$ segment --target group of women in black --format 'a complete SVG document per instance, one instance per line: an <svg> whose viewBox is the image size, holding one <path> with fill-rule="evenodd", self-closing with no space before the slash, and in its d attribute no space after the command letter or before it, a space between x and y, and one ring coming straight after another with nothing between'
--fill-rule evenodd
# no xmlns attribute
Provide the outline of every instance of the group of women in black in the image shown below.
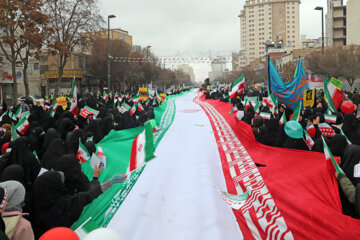
<svg viewBox="0 0 360 240"><path fill-rule="evenodd" d="M91 182L82 172L80 163L76 156L79 146L79 139L87 149L90 155L96 151L96 144L102 140L111 130L121 130L141 126L147 121L154 118L154 108L162 104L154 99L141 103L144 109L143 111L137 111L131 116L129 111L120 114L114 101L134 106L134 101L129 97L124 97L116 100L111 98L106 102L100 97L96 98L89 95L79 96L78 109L88 106L99 111L98 117L91 114L84 118L80 116L75 117L69 110L64 110L60 105L56 110L55 114L52 118L49 111L40 106L30 105L29 127L23 136L18 133L18 137L12 135L12 124L16 124L17 120L12 120L9 115L4 113L8 110L5 103L1 112L0 145L2 152L0 159L0 208L4 213L0 219L0 239L37 239L48 230L59 226L70 227L79 217L84 207L113 185L125 181L126 175L116 175L101 185L97 179L101 171L99 167L94 170L94 177ZM18 213L27 224L20 228L20 224L15 225L18 229L9 226L12 219L6 217L7 206L11 203L9 196L12 194L22 199ZM14 180L24 188L24 196L17 194L18 191L1 187L1 183L13 182ZM181 93L177 91L173 94Z"/></svg>

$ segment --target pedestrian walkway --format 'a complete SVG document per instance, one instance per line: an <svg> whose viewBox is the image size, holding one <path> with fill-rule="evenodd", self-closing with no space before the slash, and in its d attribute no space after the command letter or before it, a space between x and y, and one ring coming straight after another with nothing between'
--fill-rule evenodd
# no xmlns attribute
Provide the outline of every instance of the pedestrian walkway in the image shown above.
<svg viewBox="0 0 360 240"><path fill-rule="evenodd" d="M191 93L176 101L177 111L174 122L159 145L155 153L157 157L148 164L137 182L107 227L117 231L124 239L139 240L145 240L208 239L242 239L242 234L232 211L219 195L218 190L225 190L226 188L216 141L208 118L199 105L193 102L196 93Z"/></svg>

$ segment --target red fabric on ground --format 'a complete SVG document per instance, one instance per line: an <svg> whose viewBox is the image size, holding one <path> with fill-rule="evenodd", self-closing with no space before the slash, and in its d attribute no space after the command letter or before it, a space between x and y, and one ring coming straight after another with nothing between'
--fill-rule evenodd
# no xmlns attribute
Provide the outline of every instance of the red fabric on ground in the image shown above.
<svg viewBox="0 0 360 240"><path fill-rule="evenodd" d="M337 183L334 174L327 169L329 169L323 153L319 153L266 146L256 142L251 128L248 124L235 118L235 114L230 114L232 104L221 102L218 100L206 100L203 95L200 101L205 101L210 104L223 116L245 148L255 163L265 165L264 167L259 166L258 168L265 183L276 205L295 239L360 239L360 221L344 215L342 213ZM220 142L218 138L217 139L220 154L222 161L228 192L233 194L236 193L235 186L230 174L228 163L223 150L220 146ZM233 210L239 224L245 239L254 239L247 225L241 210ZM213 130L216 131L213 121L212 123ZM250 211L251 216L254 216L254 211ZM254 223L259 228L258 224L255 220ZM265 237L261 234L261 238Z"/></svg>

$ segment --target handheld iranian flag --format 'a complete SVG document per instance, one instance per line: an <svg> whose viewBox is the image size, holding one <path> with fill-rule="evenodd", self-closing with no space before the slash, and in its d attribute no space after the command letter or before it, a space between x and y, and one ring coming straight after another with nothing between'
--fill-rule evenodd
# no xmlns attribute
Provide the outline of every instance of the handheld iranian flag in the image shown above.
<svg viewBox="0 0 360 240"><path fill-rule="evenodd" d="M30 124L29 123L27 119L28 118L22 118L15 126L16 130L22 135L24 135L24 134L28 128Z"/></svg>
<svg viewBox="0 0 360 240"><path fill-rule="evenodd" d="M306 130L310 137L315 137L316 131L314 125L310 125L307 129L308 130Z"/></svg>
<svg viewBox="0 0 360 240"><path fill-rule="evenodd" d="M236 113L238 110L237 106L235 105L234 105L230 113L231 114Z"/></svg>
<svg viewBox="0 0 360 240"><path fill-rule="evenodd" d="M12 125L11 132L11 141L15 141L18 137L18 135L16 131L16 129L12 121L11 124Z"/></svg>
<svg viewBox="0 0 360 240"><path fill-rule="evenodd" d="M319 123L318 126L321 132L324 137L333 137L335 136L335 132L333 128L329 125L326 123Z"/></svg>
<svg viewBox="0 0 360 240"><path fill-rule="evenodd" d="M136 104L137 106L136 102L131 109L130 111L130 115L133 116L134 112L135 114L137 108Z"/></svg>
<svg viewBox="0 0 360 240"><path fill-rule="evenodd" d="M344 97L344 94L333 84L325 77L323 77L324 83L324 92L326 99L327 102L332 112L336 112L342 101Z"/></svg>
<svg viewBox="0 0 360 240"><path fill-rule="evenodd" d="M141 103L139 102L138 101L137 108L137 109L139 112L144 111L144 109Z"/></svg>
<svg viewBox="0 0 360 240"><path fill-rule="evenodd" d="M80 115L81 116L85 118L90 114L93 114L96 118L99 113L100 112L87 106L86 106L81 110Z"/></svg>
<svg viewBox="0 0 360 240"><path fill-rule="evenodd" d="M284 111L279 121L279 125L285 124L287 121L285 111Z"/></svg>
<svg viewBox="0 0 360 240"><path fill-rule="evenodd" d="M156 89L156 97L157 101L159 101L160 103L161 99L161 98Z"/></svg>
<svg viewBox="0 0 360 240"><path fill-rule="evenodd" d="M16 121L18 117L19 120L21 117L21 106L19 106L16 111L15 113L10 112L10 116L12 120Z"/></svg>
<svg viewBox="0 0 360 240"><path fill-rule="evenodd" d="M106 102L108 99L108 93L105 91L104 90L102 97L102 99Z"/></svg>
<svg viewBox="0 0 360 240"><path fill-rule="evenodd" d="M81 164L85 162L90 159L90 155L87 149L86 148L79 139L79 147L77 153L76 158L79 159Z"/></svg>
<svg viewBox="0 0 360 240"><path fill-rule="evenodd" d="M343 135L345 137L348 144L353 144L351 142L347 137L342 130L341 128L340 131L341 135Z"/></svg>
<svg viewBox="0 0 360 240"><path fill-rule="evenodd" d="M239 210L245 203L248 198L249 193L247 192L244 193L240 195L233 195L223 191L220 192L221 196L226 203L232 208L236 210Z"/></svg>
<svg viewBox="0 0 360 240"><path fill-rule="evenodd" d="M52 110L50 112L50 116L53 117L54 117L56 111L59 106L59 105L56 99L55 98Z"/></svg>
<svg viewBox="0 0 360 240"><path fill-rule="evenodd" d="M118 111L123 114L124 113L131 110L131 108L128 104L124 103L123 103L120 108L118 105Z"/></svg>
<svg viewBox="0 0 360 240"><path fill-rule="evenodd" d="M311 138L307 132L307 131L304 130L305 136L305 141L307 145L309 148L309 150L312 150L313 145L314 147L314 142L312 138Z"/></svg>
<svg viewBox="0 0 360 240"><path fill-rule="evenodd" d="M300 115L302 108L302 103L301 100L297 106L296 110L294 112L292 118L291 116L291 120L298 121L299 121Z"/></svg>
<svg viewBox="0 0 360 240"><path fill-rule="evenodd" d="M75 118L76 117L78 116L77 96L76 81L75 76L72 83L72 88L71 92L72 96L70 103L71 101L70 109L70 113L71 111Z"/></svg>
<svg viewBox="0 0 360 240"><path fill-rule="evenodd" d="M325 120L326 122L335 123L336 123L336 120L337 116L335 115L324 114Z"/></svg>
<svg viewBox="0 0 360 240"><path fill-rule="evenodd" d="M154 152L153 137L153 130L151 124L147 122L146 124L145 122L145 128L143 132L136 136L132 144L130 161L128 170L127 171L128 175L134 170L135 170L142 167L143 166L150 160L154 157L153 152Z"/></svg>
<svg viewBox="0 0 360 240"><path fill-rule="evenodd" d="M259 101L257 98L254 106L254 112L258 114L260 113L260 110Z"/></svg>
<svg viewBox="0 0 360 240"><path fill-rule="evenodd" d="M261 112L260 111L260 116L264 119L270 120L271 116L271 113Z"/></svg>
<svg viewBox="0 0 360 240"><path fill-rule="evenodd" d="M344 174L343 170L340 168L338 164L335 160L332 154L325 141L323 137L322 138L324 150L325 158L328 162L330 159L336 171L341 174Z"/></svg>
<svg viewBox="0 0 360 240"><path fill-rule="evenodd" d="M2 121L3 117L7 115L8 114L8 110L2 114L0 118L0 121Z"/></svg>
<svg viewBox="0 0 360 240"><path fill-rule="evenodd" d="M270 93L270 95L266 98L263 100L263 103L269 107L272 114L276 115L278 112L278 104L276 98L274 97L272 93Z"/></svg>
<svg viewBox="0 0 360 240"><path fill-rule="evenodd" d="M242 74L237 80L233 82L230 88L229 93L229 97L232 98L236 97L239 92L243 92L243 89L242 91L240 90L245 88L245 74Z"/></svg>
<svg viewBox="0 0 360 240"><path fill-rule="evenodd" d="M100 168L105 169L106 169L106 157L101 146L99 145L98 144L97 151L97 155L100 160Z"/></svg>
<svg viewBox="0 0 360 240"><path fill-rule="evenodd" d="M1 104L0 109L1 112L3 110L3 106Z"/></svg>

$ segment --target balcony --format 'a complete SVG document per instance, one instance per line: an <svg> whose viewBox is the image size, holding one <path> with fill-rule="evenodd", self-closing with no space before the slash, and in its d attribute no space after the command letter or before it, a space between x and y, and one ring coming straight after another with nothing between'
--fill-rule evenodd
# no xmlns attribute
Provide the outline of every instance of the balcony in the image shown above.
<svg viewBox="0 0 360 240"><path fill-rule="evenodd" d="M333 37L333 39L334 41L339 40L345 40L346 38L346 36L340 36L336 37Z"/></svg>
<svg viewBox="0 0 360 240"><path fill-rule="evenodd" d="M341 20L346 19L346 16L333 16L333 20Z"/></svg>
<svg viewBox="0 0 360 240"><path fill-rule="evenodd" d="M346 28L346 26L336 26L338 27L333 27L333 30L345 30Z"/></svg>

